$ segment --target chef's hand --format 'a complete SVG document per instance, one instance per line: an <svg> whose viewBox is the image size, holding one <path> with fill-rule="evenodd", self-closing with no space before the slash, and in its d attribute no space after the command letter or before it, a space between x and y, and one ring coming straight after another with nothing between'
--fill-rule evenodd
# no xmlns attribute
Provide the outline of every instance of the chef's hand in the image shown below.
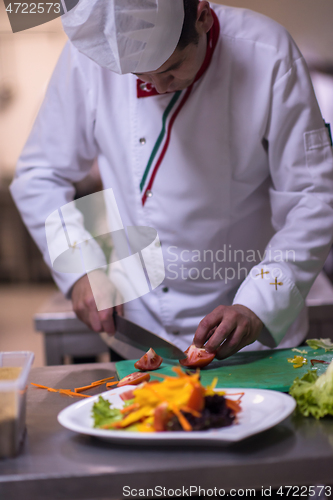
<svg viewBox="0 0 333 500"><path fill-rule="evenodd" d="M252 343L257 340L263 327L263 323L251 310L244 306L235 304L231 306L220 306L216 308L201 321L195 333L194 339L193 343L198 347L203 347L205 344L205 349L209 352L216 352L216 358L223 359L232 355L245 346Z"/></svg>
<svg viewBox="0 0 333 500"><path fill-rule="evenodd" d="M96 332L100 332L104 331L111 335L115 333L115 330L113 318L113 308L110 308L98 311L87 274L76 282L73 287L71 297L73 309L79 319L85 323L89 327ZM114 287L105 274L100 271L94 271L93 277L95 286L94 287L95 293L106 294L110 294L114 295L115 291ZM116 310L119 315L123 315L123 309L121 305L116 306Z"/></svg>

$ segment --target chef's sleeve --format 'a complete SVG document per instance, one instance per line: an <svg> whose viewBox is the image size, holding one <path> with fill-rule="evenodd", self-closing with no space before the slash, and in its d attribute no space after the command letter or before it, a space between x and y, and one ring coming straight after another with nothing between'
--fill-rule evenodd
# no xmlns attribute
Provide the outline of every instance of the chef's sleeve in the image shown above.
<svg viewBox="0 0 333 500"><path fill-rule="evenodd" d="M71 270L68 265L65 273L52 270L53 261L72 246L67 256L76 251L76 242L86 242L85 253L96 254L101 264L103 257L100 248L83 226L83 215L72 205L68 205L75 197L75 183L83 179L88 173L97 154L97 147L94 140L94 109L91 92L86 83L88 76L84 74L78 60L78 52L68 43L63 50L52 77L44 100L27 142L18 161L15 177L10 188L14 200L30 233L42 252L44 259L50 268L57 285L64 294L68 294L74 284L85 272L81 266L75 266ZM60 207L72 207L66 221L60 214ZM49 246L47 243L46 220L48 221Z"/></svg>
<svg viewBox="0 0 333 500"><path fill-rule="evenodd" d="M330 138L322 118L314 93L306 65L301 56L292 65L289 70L272 85L271 100L269 107L267 128L263 141L267 147L271 177L270 200L272 212L272 224L276 232L267 245L264 260L251 271L240 287L234 299L234 304L241 304L249 308L261 319L274 341L278 346L288 329L305 305L305 299L317 275L322 268L332 244L333 228L333 158Z"/></svg>

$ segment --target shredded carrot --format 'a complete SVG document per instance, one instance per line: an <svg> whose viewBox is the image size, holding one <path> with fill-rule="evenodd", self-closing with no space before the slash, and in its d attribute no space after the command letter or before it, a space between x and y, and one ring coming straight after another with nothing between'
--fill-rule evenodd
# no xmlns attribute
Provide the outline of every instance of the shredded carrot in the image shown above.
<svg viewBox="0 0 333 500"><path fill-rule="evenodd" d="M139 408L141 406L138 403L134 403L126 407L119 411L123 414L130 412Z"/></svg>
<svg viewBox="0 0 333 500"><path fill-rule="evenodd" d="M99 383L93 383L87 386L79 387L74 389L75 392L77 393L97 387L100 385L101 385L105 382L101 382Z"/></svg>
<svg viewBox="0 0 333 500"><path fill-rule="evenodd" d="M239 396L243 397L245 393L244 392L236 393L228 393L230 392L226 393L226 396L230 396L241 395Z"/></svg>
<svg viewBox="0 0 333 500"><path fill-rule="evenodd" d="M111 377L109 377L95 381L90 384L86 386L79 387L74 389L75 392L77 393L94 388L99 386L110 380L114 379L115 377L113 376Z"/></svg>
<svg viewBox="0 0 333 500"><path fill-rule="evenodd" d="M195 417L201 417L202 415L203 414L187 406L183 406L180 410L191 414Z"/></svg>
<svg viewBox="0 0 333 500"><path fill-rule="evenodd" d="M243 397L245 393L243 392L244 393L240 393L239 398L237 400L238 403L240 403L242 398Z"/></svg>
<svg viewBox="0 0 333 500"><path fill-rule="evenodd" d="M118 381L113 381L115 382L110 382L106 384L106 386L107 388L117 384L120 382Z"/></svg>
<svg viewBox="0 0 333 500"><path fill-rule="evenodd" d="M75 388L74 391L78 393L83 391L88 390L103 384L106 382L115 378L114 376L110 377L109 377L92 382L91 384L86 386Z"/></svg>
<svg viewBox="0 0 333 500"><path fill-rule="evenodd" d="M230 409L235 413L238 413L241 409L240 405L239 405L238 401L234 401L226 398L225 400L226 402L226 406Z"/></svg>
<svg viewBox="0 0 333 500"><path fill-rule="evenodd" d="M31 383L31 385L33 385L39 388L45 389L51 392L58 392L62 394L65 394L72 397L72 396L83 397L90 397L92 396L83 395L79 394L68 389L58 389L50 388L50 387L39 384Z"/></svg>
<svg viewBox="0 0 333 500"><path fill-rule="evenodd" d="M104 383L115 378L114 376L110 377L109 377L102 379L99 380L91 383L91 385L99 385Z"/></svg>
<svg viewBox="0 0 333 500"><path fill-rule="evenodd" d="M173 404L171 407L172 411L174 412L178 419L184 431L191 431L192 429L192 427L188 421L185 417L180 411L177 407L177 406Z"/></svg>
<svg viewBox="0 0 333 500"><path fill-rule="evenodd" d="M239 398L237 399L237 403L239 403L244 395L245 393L243 392L239 392L241 393L226 393L226 396L232 396L239 395Z"/></svg>
<svg viewBox="0 0 333 500"><path fill-rule="evenodd" d="M39 388L45 389L49 391L50 392L58 392L58 390L42 385L34 383L31 383L31 385L33 385Z"/></svg>
<svg viewBox="0 0 333 500"><path fill-rule="evenodd" d="M75 397L81 397L86 398L93 397L91 396L82 394L74 392L68 389L59 389L59 393L67 395L71 397L77 396Z"/></svg>

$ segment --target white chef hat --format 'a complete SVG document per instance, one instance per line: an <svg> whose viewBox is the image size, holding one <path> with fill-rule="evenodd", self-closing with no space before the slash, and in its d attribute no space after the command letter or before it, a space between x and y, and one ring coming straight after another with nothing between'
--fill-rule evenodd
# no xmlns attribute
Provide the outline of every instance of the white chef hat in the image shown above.
<svg viewBox="0 0 333 500"><path fill-rule="evenodd" d="M80 0L76 6L62 17L63 26L69 38L78 50L103 67L107 68L119 74L132 73L143 73L153 71L160 67L171 56L177 45L181 34L184 17L183 0Z"/></svg>

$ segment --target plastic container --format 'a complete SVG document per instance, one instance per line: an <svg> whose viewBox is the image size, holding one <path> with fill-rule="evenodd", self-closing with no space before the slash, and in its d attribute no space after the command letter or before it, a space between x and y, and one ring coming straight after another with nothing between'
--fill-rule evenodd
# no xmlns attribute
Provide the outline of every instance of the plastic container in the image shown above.
<svg viewBox="0 0 333 500"><path fill-rule="evenodd" d="M18 351L16 352L0 352L0 458L11 457L18 454L24 437L25 429L26 401L27 383L28 376L34 359L34 352Z"/></svg>

